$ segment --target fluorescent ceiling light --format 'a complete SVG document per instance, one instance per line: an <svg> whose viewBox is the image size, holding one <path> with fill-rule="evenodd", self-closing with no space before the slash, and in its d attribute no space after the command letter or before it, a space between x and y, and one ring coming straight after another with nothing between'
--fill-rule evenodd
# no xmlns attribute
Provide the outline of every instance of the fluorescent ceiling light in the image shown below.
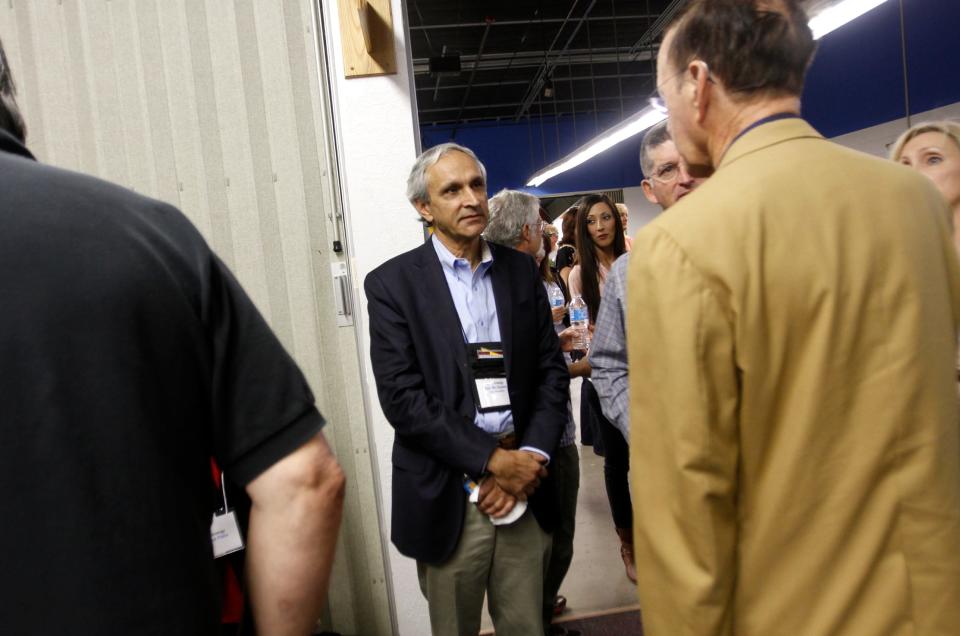
<svg viewBox="0 0 960 636"><path fill-rule="evenodd" d="M808 23L813 33L814 39L818 39L884 3L887 0L841 0L831 6L824 9L811 18Z"/></svg>
<svg viewBox="0 0 960 636"><path fill-rule="evenodd" d="M667 115L651 107L648 107L601 134L563 159L548 166L531 177L526 186L531 187L538 187L550 179L580 165L611 147L629 138L666 119ZM885 2L887 0L841 0L818 12L808 23L813 33L814 40L820 38Z"/></svg>
<svg viewBox="0 0 960 636"><path fill-rule="evenodd" d="M538 172L528 181L527 186L537 187L551 178L566 171L578 166L611 147L629 138L666 119L666 114L648 107L598 136L563 159Z"/></svg>

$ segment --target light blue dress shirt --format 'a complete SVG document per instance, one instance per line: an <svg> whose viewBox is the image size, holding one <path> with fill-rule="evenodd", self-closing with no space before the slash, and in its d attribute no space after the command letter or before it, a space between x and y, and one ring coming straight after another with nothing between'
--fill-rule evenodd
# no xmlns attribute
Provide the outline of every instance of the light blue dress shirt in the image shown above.
<svg viewBox="0 0 960 636"><path fill-rule="evenodd" d="M501 342L501 337L490 269L493 263L493 257L487 242L481 241L482 249L481 262L473 271L468 259L455 257L434 235L431 240L438 257L459 318L465 342ZM511 409L483 413L475 412L474 423L482 430L498 437L514 432L514 425ZM531 447L523 447L524 450L532 450L550 459L549 455L541 450Z"/></svg>

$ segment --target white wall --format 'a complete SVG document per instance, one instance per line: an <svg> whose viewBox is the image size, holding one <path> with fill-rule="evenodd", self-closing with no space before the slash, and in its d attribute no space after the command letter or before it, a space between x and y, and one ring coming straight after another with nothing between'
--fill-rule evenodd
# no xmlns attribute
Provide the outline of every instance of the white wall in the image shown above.
<svg viewBox="0 0 960 636"><path fill-rule="evenodd" d="M639 185L635 187L627 187L623 188L624 203L629 208L630 216L628 230L628 235L632 237L645 225L654 219L661 211L660 206L649 202L644 195L641 187Z"/></svg>
<svg viewBox="0 0 960 636"><path fill-rule="evenodd" d="M361 365L370 435L370 447L378 470L383 540L389 542L392 475L391 451L394 434L380 408L369 362L370 344L362 282L368 273L389 258L422 244L423 234L414 210L404 197L406 177L418 151L413 100L410 82L407 44L405 40L405 2L393 0L392 7L398 74L377 77L345 79L337 2L321 2L332 86L343 204L346 220L354 295L359 307L358 320ZM389 557L389 573L399 635L418 636L431 633L426 603L420 592L414 560L399 555L391 543L387 549Z"/></svg>
<svg viewBox="0 0 960 636"><path fill-rule="evenodd" d="M886 157L890 146L903 131L907 129L906 118L902 118L833 138L837 142L846 146L877 156ZM960 102L911 116L911 123L915 124L927 121L946 119L960 119Z"/></svg>

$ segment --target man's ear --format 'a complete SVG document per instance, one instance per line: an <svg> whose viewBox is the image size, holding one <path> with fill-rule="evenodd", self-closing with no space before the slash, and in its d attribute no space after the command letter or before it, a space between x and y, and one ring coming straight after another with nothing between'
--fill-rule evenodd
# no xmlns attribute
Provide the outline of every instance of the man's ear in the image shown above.
<svg viewBox="0 0 960 636"><path fill-rule="evenodd" d="M712 86L709 77L709 70L706 64L699 60L694 60L689 63L688 69L694 84L693 105L696 115L696 123L702 123L706 116L706 112L712 96Z"/></svg>
<svg viewBox="0 0 960 636"><path fill-rule="evenodd" d="M414 206L417 211L424 220L428 223L433 223L434 219L432 214L429 208L429 203L417 200L414 205Z"/></svg>
<svg viewBox="0 0 960 636"><path fill-rule="evenodd" d="M648 179L643 179L641 185L645 198L651 203L659 205L659 202L653 190L652 185Z"/></svg>

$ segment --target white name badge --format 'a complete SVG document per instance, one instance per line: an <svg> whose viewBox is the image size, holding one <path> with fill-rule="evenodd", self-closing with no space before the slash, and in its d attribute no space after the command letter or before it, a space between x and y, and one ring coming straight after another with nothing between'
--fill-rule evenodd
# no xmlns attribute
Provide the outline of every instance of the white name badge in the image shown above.
<svg viewBox="0 0 960 636"><path fill-rule="evenodd" d="M220 515L214 514L211 523L211 538L215 559L238 551L244 549L244 543L235 514L232 510Z"/></svg>
<svg viewBox="0 0 960 636"><path fill-rule="evenodd" d="M506 378L477 378L475 381L481 409L497 408L510 406L510 400Z"/></svg>

